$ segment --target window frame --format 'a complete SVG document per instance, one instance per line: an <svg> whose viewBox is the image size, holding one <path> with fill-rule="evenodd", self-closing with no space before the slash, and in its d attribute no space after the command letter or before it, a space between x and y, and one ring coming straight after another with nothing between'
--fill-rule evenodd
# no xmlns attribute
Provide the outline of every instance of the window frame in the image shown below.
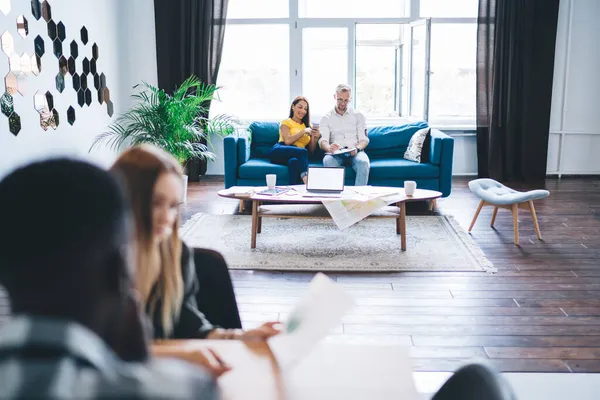
<svg viewBox="0 0 600 400"><path fill-rule="evenodd" d="M355 89L356 85L356 48L355 44L356 32L356 24L406 24L425 19L420 16L420 0L410 0L408 16L401 18L316 18L312 17L300 18L299 13L299 0L289 0L289 14L287 18L243 18L227 19L227 25L254 25L287 24L289 28L289 50L290 103L297 94L302 92L302 28L347 27L348 36L348 75L346 79ZM477 17L430 17L431 25L442 23L447 24L477 24ZM411 118L398 116L372 118L368 116L369 125L391 125L409 122ZM442 121L438 126L443 129L473 129L475 124L447 123ZM429 84L425 97L429 99L431 86ZM429 100L425 114L429 117ZM427 58L427 64L430 65L431 57ZM354 97L353 101L355 106L356 99ZM299 48L301 51L292 51ZM435 72L430 70L430 75Z"/></svg>

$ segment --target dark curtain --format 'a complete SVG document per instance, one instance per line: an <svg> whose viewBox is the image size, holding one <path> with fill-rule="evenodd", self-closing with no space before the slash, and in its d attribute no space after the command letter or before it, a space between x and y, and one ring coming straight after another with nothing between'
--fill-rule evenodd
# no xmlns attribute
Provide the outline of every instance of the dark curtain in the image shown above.
<svg viewBox="0 0 600 400"><path fill-rule="evenodd" d="M512 180L529 181L544 180L546 172L555 48L559 5L559 0L479 0L477 43L477 148L479 177L490 177L501 181Z"/></svg>
<svg viewBox="0 0 600 400"><path fill-rule="evenodd" d="M209 84L216 84L223 45L228 0L154 0L158 78L158 87L168 92L172 91L191 75L195 75L203 82ZM198 181L199 175L206 173L206 162L190 162L188 166L189 181Z"/></svg>

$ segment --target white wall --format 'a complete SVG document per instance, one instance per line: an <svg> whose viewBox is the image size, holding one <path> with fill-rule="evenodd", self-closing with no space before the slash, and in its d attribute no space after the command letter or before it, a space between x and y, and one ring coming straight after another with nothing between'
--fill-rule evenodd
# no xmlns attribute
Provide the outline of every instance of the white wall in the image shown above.
<svg viewBox="0 0 600 400"><path fill-rule="evenodd" d="M560 7L555 62L554 85L553 89L548 168L548 173L569 174L596 174L600 173L600 97L600 23L600 0L561 0Z"/></svg>
<svg viewBox="0 0 600 400"><path fill-rule="evenodd" d="M87 153L95 136L103 131L117 116L131 105L129 97L133 85L143 79L156 84L156 62L153 2L145 0L49 0L52 10L52 17L55 22L62 21L66 27L66 39L63 44L63 52L67 58L70 54L69 42L76 40L79 45L79 56L77 60L77 72L82 73L82 61L84 57L91 58L91 44L97 43L99 50L98 71L105 73L114 106L113 119L107 115L106 106L98 103L95 90L91 90L94 98L91 106L79 107L70 74L65 75L65 90L61 94L56 90L55 77L58 72L58 62L52 51L52 43L48 36L46 22L42 19L36 21L31 12L31 0L11 0L12 9L7 17L0 15L0 34L8 29L15 41L15 51L20 54L26 52L31 55L34 50L33 40L38 34L44 38L46 51L42 59L42 71L39 76L29 75L26 82L27 88L25 95L14 94L15 110L21 117L22 130L16 138L8 131L8 119L0 114L0 177L21 164L35 159L64 154L81 157L108 166L114 158L113 152L108 149ZM53 94L55 107L59 113L60 123L58 129L45 131L40 127L39 114L33 109L33 96L38 90L44 93L49 90ZM24 40L16 33L16 18L22 13L29 22L29 34ZM8 59L2 54L0 58L0 76L4 77L9 71ZM75 107L76 119L74 126L68 125L66 111L69 106ZM79 31L85 25L89 33L89 43L83 47ZM88 84L93 89L93 79L88 78ZM4 82L0 82L0 91L4 92Z"/></svg>

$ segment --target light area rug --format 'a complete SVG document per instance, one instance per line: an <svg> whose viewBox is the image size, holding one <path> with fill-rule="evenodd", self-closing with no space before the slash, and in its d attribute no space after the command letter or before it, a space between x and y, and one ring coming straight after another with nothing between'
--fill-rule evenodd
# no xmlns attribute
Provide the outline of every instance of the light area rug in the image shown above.
<svg viewBox="0 0 600 400"><path fill-rule="evenodd" d="M214 249L221 252L231 269L254 269L259 270L345 272L410 271L441 272L446 271L482 271L495 272L495 268L474 241L452 218L445 216L407 216L407 251L400 251L400 235L395 234L395 221L391 219L366 219L344 230L338 229L332 220L275 218L262 218L262 233L257 235L256 249L250 249L251 229L251 216L237 215L195 214L181 229L181 236L188 246Z"/></svg>

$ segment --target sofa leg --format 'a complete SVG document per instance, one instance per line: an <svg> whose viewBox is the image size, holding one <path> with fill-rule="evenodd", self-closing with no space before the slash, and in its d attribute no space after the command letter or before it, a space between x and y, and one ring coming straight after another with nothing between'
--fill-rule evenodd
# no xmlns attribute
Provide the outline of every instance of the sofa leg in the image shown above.
<svg viewBox="0 0 600 400"><path fill-rule="evenodd" d="M470 226L468 230L470 232L472 229L478 217L481 210L485 203L482 199L479 204L477 209Z"/></svg>
<svg viewBox="0 0 600 400"><path fill-rule="evenodd" d="M495 206L494 209L490 226L491 226L493 229L494 225L498 210L498 206Z"/></svg>
<svg viewBox="0 0 600 400"><path fill-rule="evenodd" d="M513 222L514 236L514 241L515 245L519 246L519 234L518 229L519 225L518 218L518 204L513 204L512 207Z"/></svg>

